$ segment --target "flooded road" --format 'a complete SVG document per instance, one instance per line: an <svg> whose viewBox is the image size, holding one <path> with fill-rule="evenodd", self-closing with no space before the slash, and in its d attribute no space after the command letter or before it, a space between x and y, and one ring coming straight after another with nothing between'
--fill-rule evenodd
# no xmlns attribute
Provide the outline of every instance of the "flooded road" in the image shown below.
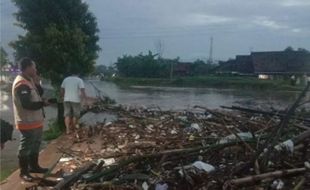
<svg viewBox="0 0 310 190"><path fill-rule="evenodd" d="M278 91L273 92L271 91L266 91L239 89L226 89L204 88L191 88L169 87L158 87L136 86L122 88L110 82L100 81L86 81L86 89L89 96L96 96L96 91L91 83L101 90L103 94L108 96L113 99L115 99L117 103L126 105L137 106L158 106L165 110L177 110L190 108L196 105L205 106L209 108L218 108L223 105L228 106L234 105L245 106L252 106L264 108L272 107L279 108L284 108L290 105L297 98L298 94L297 92Z"/></svg>

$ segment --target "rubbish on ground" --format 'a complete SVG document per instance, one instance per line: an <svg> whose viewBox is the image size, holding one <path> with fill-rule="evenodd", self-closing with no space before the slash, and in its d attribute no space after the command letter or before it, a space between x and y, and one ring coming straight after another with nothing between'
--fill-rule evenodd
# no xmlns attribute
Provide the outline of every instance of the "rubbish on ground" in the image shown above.
<svg viewBox="0 0 310 190"><path fill-rule="evenodd" d="M72 147L59 149L65 154L56 167L63 169L68 175L52 188L59 189L84 190L115 189L125 190L146 189L164 190L171 189L257 189L310 189L310 132L308 118L303 119L301 115L294 116L292 121L286 121L283 125L283 116L286 112L279 114L263 114L257 111L243 109L235 111L213 110L196 105L193 109L184 111L164 111L157 108L114 106L96 104L88 110L96 113L105 112L109 114L114 114L116 119L112 122L106 122L102 117L100 122L92 123L78 129L79 139Z"/></svg>
<svg viewBox="0 0 310 190"><path fill-rule="evenodd" d="M208 173L210 173L214 171L215 170L214 166L211 165L203 162L201 161L197 161L193 163L193 166L197 168L198 169L202 170Z"/></svg>
<svg viewBox="0 0 310 190"><path fill-rule="evenodd" d="M294 144L292 140L287 140L275 146L274 148L279 151L283 151L284 150L288 152L293 153L294 151Z"/></svg>

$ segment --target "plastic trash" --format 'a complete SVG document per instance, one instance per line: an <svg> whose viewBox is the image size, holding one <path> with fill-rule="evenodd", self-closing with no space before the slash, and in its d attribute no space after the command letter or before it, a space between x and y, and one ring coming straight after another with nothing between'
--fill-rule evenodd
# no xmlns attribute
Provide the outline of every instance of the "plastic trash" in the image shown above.
<svg viewBox="0 0 310 190"><path fill-rule="evenodd" d="M194 135L190 135L189 140L190 141L194 141L195 140L195 136Z"/></svg>
<svg viewBox="0 0 310 190"><path fill-rule="evenodd" d="M113 123L112 122L108 122L104 124L105 127L109 126Z"/></svg>
<svg viewBox="0 0 310 190"><path fill-rule="evenodd" d="M214 117L213 116L212 114L208 114L206 117L206 119L210 119Z"/></svg>
<svg viewBox="0 0 310 190"><path fill-rule="evenodd" d="M203 131L202 130L198 124L196 123L192 123L190 127L197 130L199 132Z"/></svg>
<svg viewBox="0 0 310 190"><path fill-rule="evenodd" d="M163 184L156 184L155 189L156 190L167 190L168 189L168 185L165 183Z"/></svg>
<svg viewBox="0 0 310 190"><path fill-rule="evenodd" d="M232 135L229 135L223 138L219 141L219 144L223 144L233 141L237 140L237 138L234 134L230 134ZM236 134L243 140L251 139L255 137L251 134L253 133L247 132L243 132Z"/></svg>
<svg viewBox="0 0 310 190"><path fill-rule="evenodd" d="M143 190L148 190L149 188L149 184L148 186L147 182L143 182L142 187Z"/></svg>
<svg viewBox="0 0 310 190"><path fill-rule="evenodd" d="M58 161L61 162L67 162L73 160L73 158L71 157L66 157L62 158Z"/></svg>
<svg viewBox="0 0 310 190"><path fill-rule="evenodd" d="M150 125L152 124L146 126L146 128L150 131L154 131L153 127L154 129L154 125Z"/></svg>
<svg viewBox="0 0 310 190"><path fill-rule="evenodd" d="M174 129L172 129L170 133L173 135L179 133Z"/></svg>
<svg viewBox="0 0 310 190"><path fill-rule="evenodd" d="M114 158L109 158L107 159L101 159L104 161L104 165L106 165L106 166L114 164L116 162Z"/></svg>
<svg viewBox="0 0 310 190"><path fill-rule="evenodd" d="M294 151L294 142L292 140L289 140L285 141L279 144L274 147L276 150L281 151L285 150L291 153L295 152Z"/></svg>
<svg viewBox="0 0 310 190"><path fill-rule="evenodd" d="M178 116L178 120L179 119L182 121L187 121L187 117L185 116Z"/></svg>
<svg viewBox="0 0 310 190"><path fill-rule="evenodd" d="M132 128L137 128L133 125L130 125L127 127Z"/></svg>
<svg viewBox="0 0 310 190"><path fill-rule="evenodd" d="M197 161L192 164L192 165L198 169L202 170L208 173L210 173L214 171L215 171L215 167L211 165L201 161Z"/></svg>
<svg viewBox="0 0 310 190"><path fill-rule="evenodd" d="M272 190L273 189L280 190L284 188L284 183L281 179L277 179L276 181L275 179L271 185Z"/></svg>
<svg viewBox="0 0 310 190"><path fill-rule="evenodd" d="M135 138L135 140L140 139L140 135L137 135L133 138Z"/></svg>

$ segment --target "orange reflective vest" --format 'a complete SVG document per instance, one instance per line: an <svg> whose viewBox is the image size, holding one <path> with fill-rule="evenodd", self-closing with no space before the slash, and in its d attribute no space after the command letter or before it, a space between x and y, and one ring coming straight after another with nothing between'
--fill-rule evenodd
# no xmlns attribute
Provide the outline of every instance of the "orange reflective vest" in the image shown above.
<svg viewBox="0 0 310 190"><path fill-rule="evenodd" d="M36 128L43 127L43 123L44 117L42 109L36 110L28 110L23 108L20 98L17 96L16 91L17 87L21 85L26 85L30 88L31 92L31 101L34 102L38 102L42 101L42 100L33 82L26 79L22 76L18 75L15 79L13 83L12 92L14 114L14 116L16 127L17 129L22 130L27 130Z"/></svg>

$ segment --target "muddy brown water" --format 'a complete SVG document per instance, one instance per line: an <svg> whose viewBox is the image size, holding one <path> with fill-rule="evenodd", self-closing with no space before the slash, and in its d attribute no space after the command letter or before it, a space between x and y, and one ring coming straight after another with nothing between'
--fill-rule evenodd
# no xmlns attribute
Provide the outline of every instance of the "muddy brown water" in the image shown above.
<svg viewBox="0 0 310 190"><path fill-rule="evenodd" d="M280 108L285 108L295 101L298 95L298 92L278 91L268 91L236 89L226 89L204 88L193 88L171 87L134 86L122 88L110 82L100 81L87 81L86 86L87 92L94 97L98 92L93 88L93 84L102 91L102 94L106 95L116 100L120 104L135 106L158 106L163 109L168 110L180 110L189 108L198 105L205 106L209 108L218 108L222 105L229 106L234 105L256 107L267 108L271 107Z"/></svg>

